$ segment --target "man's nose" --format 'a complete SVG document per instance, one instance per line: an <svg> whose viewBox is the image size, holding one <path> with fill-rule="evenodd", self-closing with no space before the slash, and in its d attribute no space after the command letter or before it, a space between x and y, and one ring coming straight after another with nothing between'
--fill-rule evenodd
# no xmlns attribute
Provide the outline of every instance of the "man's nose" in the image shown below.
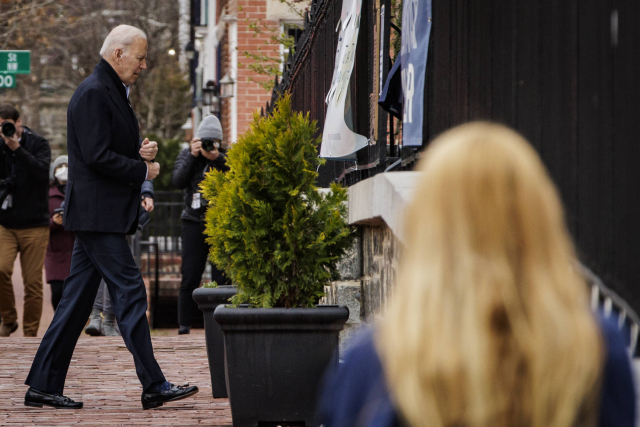
<svg viewBox="0 0 640 427"><path fill-rule="evenodd" d="M143 61L140 67L142 69L146 69L147 67L146 60L143 60Z"/></svg>

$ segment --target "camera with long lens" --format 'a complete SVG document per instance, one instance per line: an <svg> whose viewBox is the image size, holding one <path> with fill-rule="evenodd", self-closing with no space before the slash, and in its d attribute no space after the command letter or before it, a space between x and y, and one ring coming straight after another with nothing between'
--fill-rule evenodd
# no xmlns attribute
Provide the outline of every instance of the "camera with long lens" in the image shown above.
<svg viewBox="0 0 640 427"><path fill-rule="evenodd" d="M201 146L203 150L208 151L213 151L215 147L219 152L224 153L227 151L225 146L221 143L221 140L217 139L211 139L207 138L201 140Z"/></svg>
<svg viewBox="0 0 640 427"><path fill-rule="evenodd" d="M15 126L12 122L6 121L2 123L1 127L1 131L4 136L9 137L13 137L16 132L16 128Z"/></svg>

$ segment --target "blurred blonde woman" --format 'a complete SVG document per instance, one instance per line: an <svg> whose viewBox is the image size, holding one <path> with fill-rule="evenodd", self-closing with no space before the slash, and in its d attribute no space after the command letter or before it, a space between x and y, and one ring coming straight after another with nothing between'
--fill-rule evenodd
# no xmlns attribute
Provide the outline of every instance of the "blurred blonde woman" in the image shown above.
<svg viewBox="0 0 640 427"><path fill-rule="evenodd" d="M599 319L590 311L587 285L574 267L578 263L565 224L559 196L537 154L522 136L505 127L487 123L467 123L443 134L432 143L420 168L422 174L406 216L406 238L397 285L387 311L375 329L362 335L345 356L345 363L328 380L318 411L325 426L510 427L634 426L635 400L630 365L624 345L615 325Z"/></svg>

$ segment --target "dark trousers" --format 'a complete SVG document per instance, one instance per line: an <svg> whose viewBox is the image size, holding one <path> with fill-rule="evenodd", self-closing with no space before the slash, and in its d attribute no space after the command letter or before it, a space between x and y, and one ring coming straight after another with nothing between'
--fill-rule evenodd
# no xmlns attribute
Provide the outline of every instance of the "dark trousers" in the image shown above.
<svg viewBox="0 0 640 427"><path fill-rule="evenodd" d="M144 389L148 388L153 383L166 380L154 357L148 322L146 317L147 299L145 286L124 234L89 232L77 231L73 254L70 275L65 281L62 298L55 313L53 320L42 340L25 383L35 389L51 393L63 393L66 376L75 346L89 316L102 278L107 284L123 340L133 357L138 377Z"/></svg>
<svg viewBox="0 0 640 427"><path fill-rule="evenodd" d="M64 282L63 280L51 280L49 282L51 289L51 301L55 312L62 297L63 288Z"/></svg>
<svg viewBox="0 0 640 427"><path fill-rule="evenodd" d="M209 246L205 240L205 227L203 223L186 220L182 220L182 260L181 271L182 277L179 296L178 311L178 323L182 326L191 326L194 314L198 309L197 305L192 298L193 291L200 286L201 279L205 269L209 251ZM212 281L215 281L219 286L231 284L222 271L212 264Z"/></svg>

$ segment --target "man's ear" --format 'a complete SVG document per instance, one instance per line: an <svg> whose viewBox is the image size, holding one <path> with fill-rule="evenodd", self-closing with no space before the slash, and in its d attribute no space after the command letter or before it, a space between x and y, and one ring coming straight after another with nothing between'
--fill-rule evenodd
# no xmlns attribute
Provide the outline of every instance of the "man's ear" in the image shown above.
<svg viewBox="0 0 640 427"><path fill-rule="evenodd" d="M115 59L118 63L122 58L123 52L121 48L116 48L114 52Z"/></svg>
<svg viewBox="0 0 640 427"><path fill-rule="evenodd" d="M21 127L21 118L18 118L15 123L16 128L17 127Z"/></svg>

